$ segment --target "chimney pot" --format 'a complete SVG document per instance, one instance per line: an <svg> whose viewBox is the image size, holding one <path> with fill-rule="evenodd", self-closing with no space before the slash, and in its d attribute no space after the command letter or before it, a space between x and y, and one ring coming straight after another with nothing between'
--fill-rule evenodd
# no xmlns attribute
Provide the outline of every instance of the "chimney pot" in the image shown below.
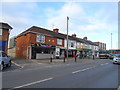
<svg viewBox="0 0 120 90"><path fill-rule="evenodd" d="M83 40L87 40L87 37L84 37Z"/></svg>
<svg viewBox="0 0 120 90"><path fill-rule="evenodd" d="M72 34L72 38L73 36L75 39L76 35L77 34Z"/></svg>
<svg viewBox="0 0 120 90"><path fill-rule="evenodd" d="M60 29L57 28L53 29L53 31L54 32L58 33L60 31L58 30Z"/></svg>

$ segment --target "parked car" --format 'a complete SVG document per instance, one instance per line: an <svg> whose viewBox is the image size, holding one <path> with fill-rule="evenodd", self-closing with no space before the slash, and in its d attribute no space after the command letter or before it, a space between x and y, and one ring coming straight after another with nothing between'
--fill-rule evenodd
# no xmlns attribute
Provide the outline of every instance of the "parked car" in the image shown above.
<svg viewBox="0 0 120 90"><path fill-rule="evenodd" d="M109 59L110 59L114 60L112 59L117 55L115 54L109 54Z"/></svg>
<svg viewBox="0 0 120 90"><path fill-rule="evenodd" d="M10 67L11 65L11 60L10 56L8 56L5 52L1 51L0 52L0 70L2 71L4 67L8 67L6 66Z"/></svg>
<svg viewBox="0 0 120 90"><path fill-rule="evenodd" d="M120 64L120 54L117 54L113 59L113 64Z"/></svg>

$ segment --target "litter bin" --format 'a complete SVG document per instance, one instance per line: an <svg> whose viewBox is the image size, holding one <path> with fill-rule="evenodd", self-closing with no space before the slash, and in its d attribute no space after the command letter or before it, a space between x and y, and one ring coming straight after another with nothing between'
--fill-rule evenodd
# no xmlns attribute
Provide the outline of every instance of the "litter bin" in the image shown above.
<svg viewBox="0 0 120 90"><path fill-rule="evenodd" d="M82 54L79 54L79 59L82 59Z"/></svg>

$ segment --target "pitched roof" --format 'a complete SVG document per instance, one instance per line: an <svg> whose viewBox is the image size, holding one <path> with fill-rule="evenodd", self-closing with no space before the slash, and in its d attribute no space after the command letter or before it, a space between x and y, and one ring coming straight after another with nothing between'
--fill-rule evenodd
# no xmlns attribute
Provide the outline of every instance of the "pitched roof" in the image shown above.
<svg viewBox="0 0 120 90"><path fill-rule="evenodd" d="M89 40L86 40L86 42L87 42L91 45L99 46L97 44Z"/></svg>
<svg viewBox="0 0 120 90"><path fill-rule="evenodd" d="M34 33L40 33L54 37L64 39L68 38L67 37L67 35L66 34L58 33L52 31L47 29L35 26L32 26L32 27L21 33L16 37L18 37L22 35L25 35L27 33L31 33L29 32ZM95 45L96 44L91 41L84 40L80 38L76 37L76 38L69 35L68 36L69 41L70 40L74 40L82 43Z"/></svg>
<svg viewBox="0 0 120 90"><path fill-rule="evenodd" d="M17 37L18 37L27 33L29 32L33 33L32 32L40 33L48 35L55 37L61 38L64 39L66 38L66 35L59 33L57 33L47 29L35 26L32 26L32 27L18 35Z"/></svg>
<svg viewBox="0 0 120 90"><path fill-rule="evenodd" d="M13 29L10 25L6 23L0 22L0 29Z"/></svg>

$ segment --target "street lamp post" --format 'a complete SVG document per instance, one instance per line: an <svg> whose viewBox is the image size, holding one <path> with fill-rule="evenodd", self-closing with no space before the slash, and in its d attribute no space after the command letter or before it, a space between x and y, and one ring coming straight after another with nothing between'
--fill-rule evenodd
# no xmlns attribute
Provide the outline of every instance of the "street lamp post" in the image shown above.
<svg viewBox="0 0 120 90"><path fill-rule="evenodd" d="M111 34L111 50L112 48L112 32Z"/></svg>
<svg viewBox="0 0 120 90"><path fill-rule="evenodd" d="M66 51L67 57L67 61L68 59L68 23L69 17L67 15L67 53Z"/></svg>

